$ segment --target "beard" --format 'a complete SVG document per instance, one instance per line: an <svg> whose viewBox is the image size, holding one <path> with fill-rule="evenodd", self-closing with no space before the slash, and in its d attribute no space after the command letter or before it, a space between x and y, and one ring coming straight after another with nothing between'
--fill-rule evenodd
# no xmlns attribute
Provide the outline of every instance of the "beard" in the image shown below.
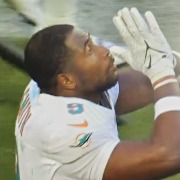
<svg viewBox="0 0 180 180"><path fill-rule="evenodd" d="M79 76L79 82L78 87L79 91L80 91L87 94L97 93L101 93L100 94L114 86L115 86L118 81L118 76L113 76L115 77L109 76L107 76L103 78L103 75L102 78L94 78L92 81L92 77Z"/></svg>
<svg viewBox="0 0 180 180"><path fill-rule="evenodd" d="M114 86L115 86L118 81L118 79L113 79L115 80L110 79L112 80L107 81L104 83L98 84L98 86L96 88L96 92L101 92L99 93L106 91Z"/></svg>

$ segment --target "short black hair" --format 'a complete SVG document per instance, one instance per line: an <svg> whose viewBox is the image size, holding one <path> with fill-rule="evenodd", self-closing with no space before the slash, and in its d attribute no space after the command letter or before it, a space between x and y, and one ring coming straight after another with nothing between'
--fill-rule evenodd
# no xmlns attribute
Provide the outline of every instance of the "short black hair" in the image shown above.
<svg viewBox="0 0 180 180"><path fill-rule="evenodd" d="M25 56L24 65L26 70L33 80L38 84L39 88L43 91L43 90L47 91L53 87L51 86L55 86L55 78L57 74L58 73L63 72L64 66L65 68L66 63L69 59L70 50L68 48L65 44L65 39L66 41L67 36L74 28L74 26L65 24L60 24L62 25L56 25L48 27L42 30L41 30L32 36L27 45L25 49L24 56Z"/></svg>

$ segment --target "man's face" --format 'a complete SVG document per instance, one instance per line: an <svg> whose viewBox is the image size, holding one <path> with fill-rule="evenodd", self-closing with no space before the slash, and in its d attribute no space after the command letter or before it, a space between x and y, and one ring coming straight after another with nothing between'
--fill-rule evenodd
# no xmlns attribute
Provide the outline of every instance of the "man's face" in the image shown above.
<svg viewBox="0 0 180 180"><path fill-rule="evenodd" d="M117 82L118 78L118 72L117 67L113 64L114 60L109 54L109 50L101 46L95 45L92 40L89 34L85 33L82 31L78 29L74 29L73 31L68 37L66 41L66 45L74 52L74 56L72 64L69 66L72 73L75 74L77 87L82 90L93 92L100 91L100 92L105 90L113 86Z"/></svg>

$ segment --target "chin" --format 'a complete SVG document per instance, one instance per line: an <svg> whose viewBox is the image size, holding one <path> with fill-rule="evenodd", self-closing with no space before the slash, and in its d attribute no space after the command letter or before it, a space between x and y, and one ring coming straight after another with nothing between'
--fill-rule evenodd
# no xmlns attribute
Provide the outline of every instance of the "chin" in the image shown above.
<svg viewBox="0 0 180 180"><path fill-rule="evenodd" d="M114 80L110 79L112 80L110 81L103 86L102 86L98 89L102 92L103 91L105 91L116 85L116 84L118 80L118 78L114 78Z"/></svg>
<svg viewBox="0 0 180 180"><path fill-rule="evenodd" d="M110 84L108 89L114 86L115 86L118 81L117 77L111 84Z"/></svg>

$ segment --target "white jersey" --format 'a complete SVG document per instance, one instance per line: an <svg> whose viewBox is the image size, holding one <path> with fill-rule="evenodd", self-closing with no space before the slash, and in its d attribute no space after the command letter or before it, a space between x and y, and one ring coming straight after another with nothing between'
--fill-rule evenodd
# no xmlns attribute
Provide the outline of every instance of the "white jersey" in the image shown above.
<svg viewBox="0 0 180 180"><path fill-rule="evenodd" d="M38 92L33 81L32 81L25 91L17 119L15 132L17 144L20 175L20 180L100 180L102 179L105 167L112 152L115 147L119 142L114 105L117 99L119 91L118 84L107 91L112 109L107 108L86 100L79 98L58 97L45 94L39 94L37 97Z"/></svg>

